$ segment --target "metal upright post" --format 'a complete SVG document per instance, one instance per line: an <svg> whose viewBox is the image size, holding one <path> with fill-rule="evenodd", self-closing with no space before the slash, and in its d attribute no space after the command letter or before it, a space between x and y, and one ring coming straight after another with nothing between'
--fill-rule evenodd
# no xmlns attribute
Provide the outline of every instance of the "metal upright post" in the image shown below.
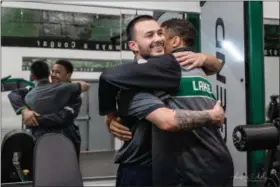
<svg viewBox="0 0 280 187"><path fill-rule="evenodd" d="M246 89L247 113L247 124L254 125L263 124L265 121L265 105L264 98L265 100L264 81L264 46L263 42L264 38L263 31L263 1L244 1L244 9L245 45L245 58L246 70L245 68L247 85ZM264 157L264 151L257 151L253 152L249 152L247 155L248 171L248 186L255 186L255 179L262 166Z"/></svg>

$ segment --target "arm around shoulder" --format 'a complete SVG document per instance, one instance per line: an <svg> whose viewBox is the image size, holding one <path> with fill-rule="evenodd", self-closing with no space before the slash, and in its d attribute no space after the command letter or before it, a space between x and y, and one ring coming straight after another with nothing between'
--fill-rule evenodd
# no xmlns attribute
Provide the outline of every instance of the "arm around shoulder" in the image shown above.
<svg viewBox="0 0 280 187"><path fill-rule="evenodd" d="M160 108L155 110L148 115L146 117L147 120L151 122L155 125L162 130L167 131L173 131L188 130L200 127L207 125L211 125L213 124L212 115L213 115L211 110L199 111L195 111L178 109L172 110L174 109L164 108Z"/></svg>

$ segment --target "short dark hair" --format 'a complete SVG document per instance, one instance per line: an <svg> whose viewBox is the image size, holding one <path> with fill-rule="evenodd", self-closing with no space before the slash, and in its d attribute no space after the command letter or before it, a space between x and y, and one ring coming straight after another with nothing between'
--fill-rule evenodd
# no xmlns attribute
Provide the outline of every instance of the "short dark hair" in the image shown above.
<svg viewBox="0 0 280 187"><path fill-rule="evenodd" d="M150 20L154 20L156 21L153 16L149 15L141 15L139 16L138 16L132 19L128 24L126 28L126 31L127 41L133 40L134 36L134 28L137 23L143 21Z"/></svg>
<svg viewBox="0 0 280 187"><path fill-rule="evenodd" d="M30 70L32 75L38 80L44 79L48 79L50 74L50 70L48 64L46 62L38 60L38 61L33 62L31 65Z"/></svg>
<svg viewBox="0 0 280 187"><path fill-rule="evenodd" d="M168 33L170 33L171 36L178 36L182 38L186 46L191 47L193 47L195 42L195 37L196 33L195 28L192 23L187 20L183 19L180 19L174 18L163 22L161 25L161 27L167 29Z"/></svg>
<svg viewBox="0 0 280 187"><path fill-rule="evenodd" d="M71 62L67 60L61 59L57 61L54 63L62 66L66 69L67 73L71 73L72 75L74 68Z"/></svg>

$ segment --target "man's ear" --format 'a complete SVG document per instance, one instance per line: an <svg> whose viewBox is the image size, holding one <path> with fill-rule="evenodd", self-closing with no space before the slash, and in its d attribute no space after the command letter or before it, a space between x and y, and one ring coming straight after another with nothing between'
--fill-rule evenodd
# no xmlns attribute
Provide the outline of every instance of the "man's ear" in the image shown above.
<svg viewBox="0 0 280 187"><path fill-rule="evenodd" d="M132 51L137 52L138 50L138 46L136 42L134 41L129 41L128 44L129 49Z"/></svg>
<svg viewBox="0 0 280 187"><path fill-rule="evenodd" d="M177 48L179 45L180 47L181 41L180 37L176 36L172 38L172 46L173 48Z"/></svg>
<svg viewBox="0 0 280 187"><path fill-rule="evenodd" d="M68 77L70 81L72 74L73 73L67 73L67 77Z"/></svg>

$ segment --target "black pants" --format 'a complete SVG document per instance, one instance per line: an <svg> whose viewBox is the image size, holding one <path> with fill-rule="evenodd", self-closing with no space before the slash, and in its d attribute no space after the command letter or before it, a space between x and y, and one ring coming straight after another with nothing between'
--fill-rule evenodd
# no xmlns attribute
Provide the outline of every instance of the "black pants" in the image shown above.
<svg viewBox="0 0 280 187"><path fill-rule="evenodd" d="M121 164L120 164L118 168L116 182L116 186L152 186L153 181L152 180L152 166L131 165Z"/></svg>
<svg viewBox="0 0 280 187"><path fill-rule="evenodd" d="M75 148L77 156L78 162L81 160L79 160L80 156L80 152L81 142L79 143L74 143Z"/></svg>

